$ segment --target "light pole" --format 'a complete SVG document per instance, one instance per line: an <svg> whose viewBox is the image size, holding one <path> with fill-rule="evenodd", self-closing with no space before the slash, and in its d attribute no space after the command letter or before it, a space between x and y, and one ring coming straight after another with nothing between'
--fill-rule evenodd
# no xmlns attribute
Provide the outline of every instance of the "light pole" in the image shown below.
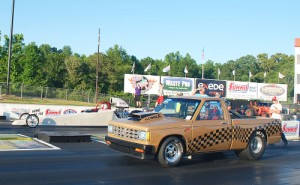
<svg viewBox="0 0 300 185"><path fill-rule="evenodd" d="M12 10L11 25L11 30L10 35L9 46L8 61L7 77L7 82L6 95L9 95L10 93L10 72L11 68L10 70L11 62L12 44L13 34L13 30L14 14L14 10L15 0L12 0Z"/></svg>
<svg viewBox="0 0 300 185"><path fill-rule="evenodd" d="M99 76L99 66L100 60L99 62L100 58L100 52L99 54L100 46L100 30L99 28L98 37L98 46L97 59L96 74L96 80L95 95L95 103L97 103L98 95L98 93L99 89L98 91Z"/></svg>
<svg viewBox="0 0 300 185"><path fill-rule="evenodd" d="M202 64L202 79L204 79L204 64Z"/></svg>

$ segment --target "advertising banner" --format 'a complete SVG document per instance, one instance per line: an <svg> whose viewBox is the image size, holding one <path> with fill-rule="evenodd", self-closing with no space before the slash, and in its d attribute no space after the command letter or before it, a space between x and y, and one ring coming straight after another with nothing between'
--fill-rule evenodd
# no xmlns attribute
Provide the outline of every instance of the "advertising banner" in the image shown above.
<svg viewBox="0 0 300 185"><path fill-rule="evenodd" d="M271 101L271 100L275 95L279 100L280 101L287 101L287 85L285 84L274 84L258 83L258 99L262 99L267 101Z"/></svg>
<svg viewBox="0 0 300 185"><path fill-rule="evenodd" d="M235 99L243 99L248 100L253 99L257 99L257 83L248 82L232 81L227 81L227 93L226 98Z"/></svg>
<svg viewBox="0 0 300 185"><path fill-rule="evenodd" d="M282 130L286 136L287 139L299 139L299 121L282 121Z"/></svg>
<svg viewBox="0 0 300 185"><path fill-rule="evenodd" d="M124 92L127 93L134 93L136 85L139 84L142 88L142 94L158 94L160 80L160 76L144 75L125 74L124 81Z"/></svg>
<svg viewBox="0 0 300 185"><path fill-rule="evenodd" d="M194 80L193 78L169 77L163 77L162 75L161 80L162 84L163 82L164 88L164 95L175 95L179 93L181 93L184 95L191 95L191 94L194 89Z"/></svg>
<svg viewBox="0 0 300 185"><path fill-rule="evenodd" d="M216 91L217 92L222 96L220 97L225 97L226 95L226 81L217 80L205 79L196 79L196 88L200 87L204 87L205 89L205 94L207 94L209 96L215 96Z"/></svg>

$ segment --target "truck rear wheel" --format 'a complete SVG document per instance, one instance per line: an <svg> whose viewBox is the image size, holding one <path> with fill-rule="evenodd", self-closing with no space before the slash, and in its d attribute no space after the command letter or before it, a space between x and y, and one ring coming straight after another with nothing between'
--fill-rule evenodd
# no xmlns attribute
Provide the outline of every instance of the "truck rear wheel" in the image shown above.
<svg viewBox="0 0 300 185"><path fill-rule="evenodd" d="M176 137L169 137L163 142L159 150L158 156L158 160L160 164L164 167L174 167L178 165L182 159L183 157L183 144L181 140Z"/></svg>
<svg viewBox="0 0 300 185"><path fill-rule="evenodd" d="M257 131L253 133L250 138L247 146L244 150L238 151L236 151L237 156L241 158L241 159L252 160L259 160L263 155L265 151L266 145L266 137L263 132L259 131Z"/></svg>

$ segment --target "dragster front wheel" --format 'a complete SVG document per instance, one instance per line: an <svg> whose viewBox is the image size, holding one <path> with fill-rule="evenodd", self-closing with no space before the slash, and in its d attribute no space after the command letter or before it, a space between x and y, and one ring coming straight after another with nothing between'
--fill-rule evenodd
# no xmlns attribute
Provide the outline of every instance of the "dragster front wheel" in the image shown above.
<svg viewBox="0 0 300 185"><path fill-rule="evenodd" d="M30 128L34 128L38 126L39 122L39 119L37 115L35 114L29 114L27 118L26 119L26 123Z"/></svg>

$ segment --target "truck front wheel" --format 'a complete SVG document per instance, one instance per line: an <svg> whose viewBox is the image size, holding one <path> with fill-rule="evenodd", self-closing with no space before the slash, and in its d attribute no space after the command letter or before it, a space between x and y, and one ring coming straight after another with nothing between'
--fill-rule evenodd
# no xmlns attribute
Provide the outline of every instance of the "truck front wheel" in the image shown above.
<svg viewBox="0 0 300 185"><path fill-rule="evenodd" d="M177 166L182 159L183 155L183 144L181 140L176 137L169 137L163 142L159 150L158 156L158 160L160 164L164 167L173 167Z"/></svg>
<svg viewBox="0 0 300 185"><path fill-rule="evenodd" d="M266 137L264 133L260 131L257 131L253 133L250 138L247 146L244 150L238 151L236 151L237 156L241 158L242 159L252 160L256 160L260 159L263 155L265 151L266 145Z"/></svg>

